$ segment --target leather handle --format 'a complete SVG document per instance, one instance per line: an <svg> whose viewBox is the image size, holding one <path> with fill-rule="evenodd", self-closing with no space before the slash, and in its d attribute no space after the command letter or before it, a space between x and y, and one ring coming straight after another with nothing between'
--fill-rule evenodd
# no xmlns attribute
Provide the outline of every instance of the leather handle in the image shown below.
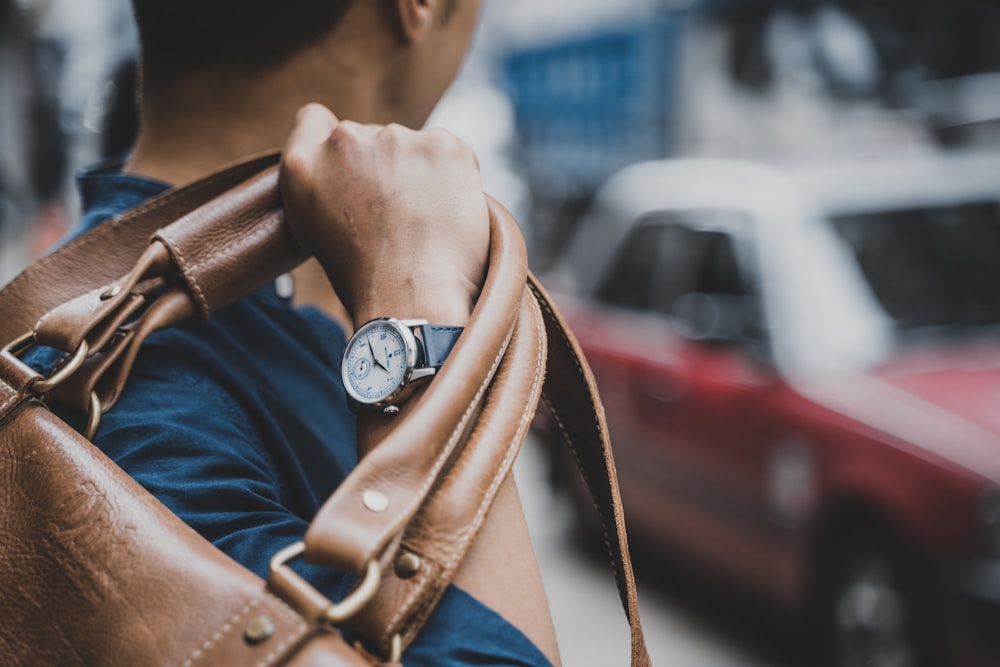
<svg viewBox="0 0 1000 667"><path fill-rule="evenodd" d="M164 194L104 224L69 243L31 265L0 291L0 313L0 344L4 344L33 329L41 317L73 299L113 284L131 272L139 258L147 249L154 233L227 193L227 199L237 194L242 183L278 163L279 155L272 153L241 162L187 186Z"/></svg>
<svg viewBox="0 0 1000 667"><path fill-rule="evenodd" d="M385 573L378 594L348 626L384 653L389 653L394 636L399 635L404 648L412 642L457 571L480 531L502 483L508 476L528 432L540 395L545 369L547 347L541 313L533 296L525 288L511 340L471 434L445 477L436 485L419 511L406 526L396 558L403 568L391 567Z"/></svg>
<svg viewBox="0 0 1000 667"><path fill-rule="evenodd" d="M506 351L524 289L527 272L526 250L519 231L509 214L496 201L488 200L491 235L487 279L465 330L446 363L413 408L400 416L398 426L365 458L324 505L306 535L306 559L311 562L361 574L370 561L382 558L389 543L398 537L424 501L469 426ZM364 498L379 493L387 506L374 511L366 506Z"/></svg>
<svg viewBox="0 0 1000 667"><path fill-rule="evenodd" d="M632 629L632 666L649 665L640 623L616 476L596 385L579 348L537 281L528 277L523 242L515 223L499 205L490 200L491 233L490 268L483 291L469 324L446 365L409 416L362 463L321 510L307 536L308 559L359 573L368 561L385 555L389 544L399 539L423 506L433 507L432 489L467 428L472 425L510 341L526 280L541 309L549 344L549 363L543 394L588 483L609 537L609 550L624 607ZM67 344L93 333L103 342L122 319L120 309L136 307L130 291L102 299L108 285L127 279L133 288L145 280L170 280L172 265L203 316L272 279L304 258L285 227L276 188L276 154L243 163L159 198L91 232L30 267L0 292L0 343L13 340L65 303L78 299L51 338ZM18 388L0 395L7 412L26 397L24 366L7 355L5 361ZM374 512L363 507L367 490L385 494L390 511ZM154 323L158 326L171 324L190 311L180 303ZM435 439L443 433L449 436L443 448ZM468 402L455 402L456 395L470 398ZM146 259L135 265L148 247ZM148 246L155 233L158 243Z"/></svg>

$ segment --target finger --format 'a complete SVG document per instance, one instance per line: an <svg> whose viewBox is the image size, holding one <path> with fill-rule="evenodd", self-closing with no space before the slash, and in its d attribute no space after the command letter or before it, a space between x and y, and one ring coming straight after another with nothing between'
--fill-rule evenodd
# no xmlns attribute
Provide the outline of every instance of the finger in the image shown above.
<svg viewBox="0 0 1000 667"><path fill-rule="evenodd" d="M285 145L285 152L289 153L318 146L325 142L340 122L334 114L323 105L312 103L301 108L298 113L294 124Z"/></svg>

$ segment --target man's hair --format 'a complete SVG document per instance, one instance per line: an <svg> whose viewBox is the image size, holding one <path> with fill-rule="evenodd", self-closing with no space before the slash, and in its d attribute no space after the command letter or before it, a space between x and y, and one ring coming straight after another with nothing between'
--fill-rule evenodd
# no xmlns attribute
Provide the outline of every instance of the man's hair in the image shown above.
<svg viewBox="0 0 1000 667"><path fill-rule="evenodd" d="M151 81L164 83L207 66L222 65L251 70L276 66L294 54L318 41L335 28L354 0L132 0L142 46L142 63L144 75Z"/></svg>

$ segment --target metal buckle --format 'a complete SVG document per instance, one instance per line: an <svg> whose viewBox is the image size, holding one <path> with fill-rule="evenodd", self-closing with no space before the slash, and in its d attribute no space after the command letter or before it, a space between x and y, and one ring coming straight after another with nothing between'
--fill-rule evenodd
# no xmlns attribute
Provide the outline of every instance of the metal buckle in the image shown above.
<svg viewBox="0 0 1000 667"><path fill-rule="evenodd" d="M102 406L96 390L91 392L87 415L87 423L83 434L86 439L92 441L97 432L101 421L102 413Z"/></svg>
<svg viewBox="0 0 1000 667"><path fill-rule="evenodd" d="M75 373L84 363L89 353L89 345L85 338L69 357L68 361L49 377L37 380L30 385L29 390L35 393L42 394L48 393ZM29 331L9 343L2 348L3 352L19 356L33 346L35 340L33 331Z"/></svg>
<svg viewBox="0 0 1000 667"><path fill-rule="evenodd" d="M27 389L32 392L41 395L48 393L75 373L84 363L89 352L89 343L84 339L65 364L49 377L34 381ZM98 429L101 420L102 406L96 391L91 391L87 414L87 422L83 434L86 439L92 440ZM29 331L4 346L0 351L12 354L16 357L21 355L33 346L35 342L34 331Z"/></svg>
<svg viewBox="0 0 1000 667"><path fill-rule="evenodd" d="M356 615L375 596L381 581L381 570L376 560L371 560L367 565L365 574L361 582L339 603L332 603L322 614L322 620L335 626L339 625ZM290 561L302 555L306 549L304 541L300 541L278 551L271 560L270 567L271 572L275 572L285 566Z"/></svg>
<svg viewBox="0 0 1000 667"><path fill-rule="evenodd" d="M89 352L89 345L85 339L83 339L76 351L69 357L68 361L49 377L47 378L35 381L30 387L31 391L41 394L46 394L71 376L81 367L86 359Z"/></svg>
<svg viewBox="0 0 1000 667"><path fill-rule="evenodd" d="M34 342L34 331L30 331L20 336L3 347L1 352L14 354L14 356L18 356L28 349Z"/></svg>

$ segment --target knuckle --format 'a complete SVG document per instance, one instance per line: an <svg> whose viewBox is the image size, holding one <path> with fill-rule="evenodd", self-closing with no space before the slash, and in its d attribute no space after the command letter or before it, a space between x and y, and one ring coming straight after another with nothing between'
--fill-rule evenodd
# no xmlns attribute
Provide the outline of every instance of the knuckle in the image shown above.
<svg viewBox="0 0 1000 667"><path fill-rule="evenodd" d="M446 129L439 128L434 131L439 148L444 152L454 155L464 156L467 157L472 155L472 149L464 140Z"/></svg>
<svg viewBox="0 0 1000 667"><path fill-rule="evenodd" d="M398 123L387 123L381 130L382 136L392 139L399 139L406 135L410 131L405 127Z"/></svg>
<svg viewBox="0 0 1000 667"><path fill-rule="evenodd" d="M346 120L340 122L330 135L330 139L331 143L351 143L360 141L363 135L362 125L354 121Z"/></svg>
<svg viewBox="0 0 1000 667"><path fill-rule="evenodd" d="M410 130L402 125L397 123L389 123L380 129L378 133L378 140L391 149L395 149L403 147L409 144L414 133Z"/></svg>
<svg viewBox="0 0 1000 667"><path fill-rule="evenodd" d="M327 149L330 154L335 155L353 155L358 151L365 140L365 133L362 125L353 121L341 121L331 133L327 141Z"/></svg>

